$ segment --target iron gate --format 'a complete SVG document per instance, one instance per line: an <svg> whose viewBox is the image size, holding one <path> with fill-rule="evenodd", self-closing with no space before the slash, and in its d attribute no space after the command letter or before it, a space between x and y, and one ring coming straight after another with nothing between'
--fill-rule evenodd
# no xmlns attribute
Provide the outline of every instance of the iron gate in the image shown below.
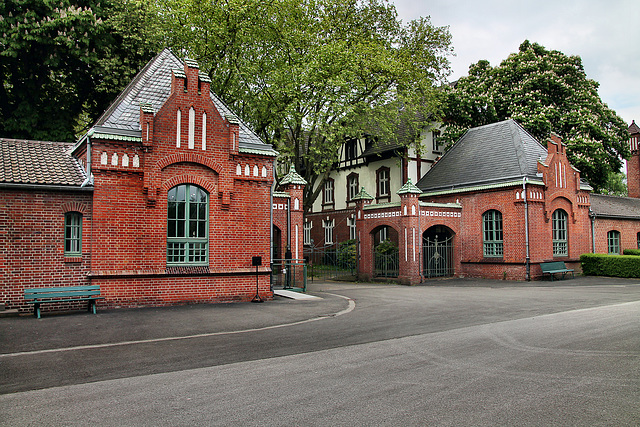
<svg viewBox="0 0 640 427"><path fill-rule="evenodd" d="M398 277L399 269L399 252L400 251L396 250L391 253L382 253L374 252L375 259L374 270L374 276L379 277Z"/></svg>
<svg viewBox="0 0 640 427"><path fill-rule="evenodd" d="M453 249L453 236L439 236L436 234L431 237L424 237L423 242L423 255L424 253L423 273L426 278L454 276Z"/></svg>

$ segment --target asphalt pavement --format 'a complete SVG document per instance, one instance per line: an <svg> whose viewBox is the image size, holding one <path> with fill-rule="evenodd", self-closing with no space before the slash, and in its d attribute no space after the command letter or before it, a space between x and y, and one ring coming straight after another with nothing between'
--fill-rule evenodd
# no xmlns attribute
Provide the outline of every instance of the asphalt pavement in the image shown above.
<svg viewBox="0 0 640 427"><path fill-rule="evenodd" d="M283 326L330 317L349 309L349 298L331 293L331 289L342 289L346 284L354 287L377 286L388 286L388 283L358 283L323 281L316 281L309 284L309 294L320 298L309 300L298 300L276 296L273 300L260 303L239 303L184 305L168 307L146 307L134 309L99 309L95 316L83 310L51 314L46 312L40 320L31 315L23 315L18 317L0 318L0 355L6 354L83 346L103 345L175 338L249 331ZM633 279L603 277L577 276L576 278L558 281L508 281L466 278L456 278L427 280L417 287L470 287L489 288L609 286L632 284Z"/></svg>

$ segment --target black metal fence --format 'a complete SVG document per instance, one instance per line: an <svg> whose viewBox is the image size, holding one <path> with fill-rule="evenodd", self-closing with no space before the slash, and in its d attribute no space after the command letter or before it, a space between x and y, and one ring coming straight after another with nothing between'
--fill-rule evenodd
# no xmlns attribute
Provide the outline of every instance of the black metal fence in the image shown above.
<svg viewBox="0 0 640 427"><path fill-rule="evenodd" d="M351 240L338 244L330 245L319 247L304 247L304 256L308 263L308 275L311 280L324 280L328 279L335 280L355 280L357 275L357 246L355 241Z"/></svg>
<svg viewBox="0 0 640 427"><path fill-rule="evenodd" d="M304 259L274 259L271 264L272 272L272 287L276 289L290 289L305 292L307 285L307 266Z"/></svg>

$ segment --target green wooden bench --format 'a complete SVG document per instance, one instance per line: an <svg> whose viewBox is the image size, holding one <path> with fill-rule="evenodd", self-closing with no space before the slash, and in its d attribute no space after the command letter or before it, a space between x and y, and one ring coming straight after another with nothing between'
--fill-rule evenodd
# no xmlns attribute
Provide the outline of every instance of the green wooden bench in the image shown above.
<svg viewBox="0 0 640 427"><path fill-rule="evenodd" d="M553 282L556 273L562 273L562 279L564 279L566 274L570 272L573 279L574 275L574 269L568 269L563 261L557 261L553 262L548 262L540 264L542 271L543 277L548 273Z"/></svg>
<svg viewBox="0 0 640 427"><path fill-rule="evenodd" d="M96 300L105 298L100 296L100 289L99 285L88 285L84 286L74 286L60 287L40 288L24 289L24 297L28 304L34 304L34 315L39 319L41 318L40 305L46 303L53 303L79 301L89 301L88 310L96 315Z"/></svg>

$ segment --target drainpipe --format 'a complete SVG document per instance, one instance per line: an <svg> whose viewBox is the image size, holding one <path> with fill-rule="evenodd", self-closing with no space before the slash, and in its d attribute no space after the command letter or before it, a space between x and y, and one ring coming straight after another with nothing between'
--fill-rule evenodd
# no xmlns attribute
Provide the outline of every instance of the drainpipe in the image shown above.
<svg viewBox="0 0 640 427"><path fill-rule="evenodd" d="M84 187L90 183L91 179L91 172L92 174L91 167L92 158L91 155L91 144L90 137L91 137L93 133L93 129L91 129L86 135L85 137L87 141L87 171L86 169L87 176L83 183L82 182L81 187Z"/></svg>
<svg viewBox="0 0 640 427"><path fill-rule="evenodd" d="M531 280L530 265L530 253L529 230L528 207L527 195L526 192L526 177L523 177L523 181L522 186L524 195L525 215L525 230L526 252L526 262L525 260L526 268L526 280L529 281Z"/></svg>
<svg viewBox="0 0 640 427"><path fill-rule="evenodd" d="M596 254L595 239L595 215L593 211L592 212L591 207L589 207L589 215L591 223L591 227L592 247L592 253Z"/></svg>
<svg viewBox="0 0 640 427"><path fill-rule="evenodd" d="M269 226L270 238L270 249L269 247L270 255L270 291L273 292L273 239L273 195L276 183L275 175L276 167L276 159L274 158L272 165L273 182L270 191L270 222Z"/></svg>

